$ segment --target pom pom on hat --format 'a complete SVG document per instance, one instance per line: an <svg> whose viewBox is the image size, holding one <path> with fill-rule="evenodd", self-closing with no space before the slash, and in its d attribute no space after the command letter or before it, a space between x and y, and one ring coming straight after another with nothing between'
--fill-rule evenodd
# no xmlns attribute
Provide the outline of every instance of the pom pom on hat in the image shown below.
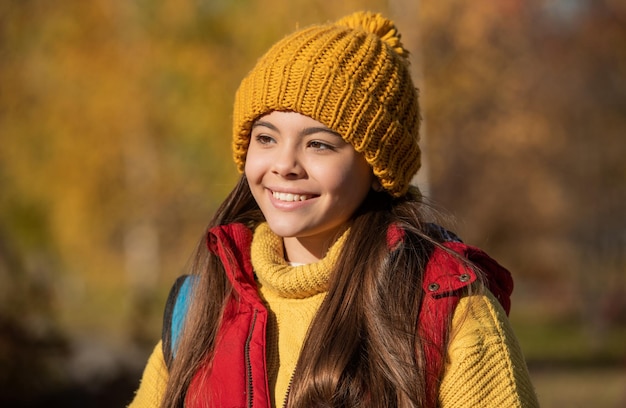
<svg viewBox="0 0 626 408"><path fill-rule="evenodd" d="M376 35L383 41L387 43L397 54L407 59L409 54L400 41L400 36L397 29L392 21L383 17L382 15L369 12L358 12L338 20L336 24L355 29L360 29Z"/></svg>
<svg viewBox="0 0 626 408"><path fill-rule="evenodd" d="M233 155L239 171L243 173L252 125L256 119L272 111L294 111L313 118L337 132L360 153L364 155L384 189L394 196L401 196L407 192L411 180L420 167L419 131L420 119L418 96L408 69L408 52L402 45L398 31L393 22L378 14L366 12L357 12L330 24L316 25L297 31L278 42L262 57L242 82L235 96L233 119Z"/></svg>

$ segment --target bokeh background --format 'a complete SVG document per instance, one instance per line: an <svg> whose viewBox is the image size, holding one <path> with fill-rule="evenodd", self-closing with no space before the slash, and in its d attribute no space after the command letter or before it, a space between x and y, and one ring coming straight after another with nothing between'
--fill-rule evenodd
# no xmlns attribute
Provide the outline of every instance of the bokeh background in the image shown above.
<svg viewBox="0 0 626 408"><path fill-rule="evenodd" d="M483 247L512 271L516 281L511 319L528 361L543 407L626 407L626 162L626 3L620 0L459 0L437 1L397 0L133 0L0 0L0 395L0 405L10 407L64 406L121 407L130 401L147 357L160 335L162 310L169 287L183 269L212 212L235 183L237 175L230 158L231 105L238 82L270 45L299 26L336 19L359 8L382 12L396 21L413 61L412 68L422 96L424 164L417 181L433 202L450 216L451 226L466 242Z"/></svg>

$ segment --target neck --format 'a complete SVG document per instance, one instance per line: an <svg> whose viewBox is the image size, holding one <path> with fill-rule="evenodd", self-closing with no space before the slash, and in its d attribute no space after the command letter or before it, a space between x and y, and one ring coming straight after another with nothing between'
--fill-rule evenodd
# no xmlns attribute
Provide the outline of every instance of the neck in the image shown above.
<svg viewBox="0 0 626 408"><path fill-rule="evenodd" d="M284 237L283 241L285 252L285 260L289 262L301 264L308 264L317 262L326 256L327 251L336 241L347 228L343 227L332 233L322 237L318 236L306 237Z"/></svg>

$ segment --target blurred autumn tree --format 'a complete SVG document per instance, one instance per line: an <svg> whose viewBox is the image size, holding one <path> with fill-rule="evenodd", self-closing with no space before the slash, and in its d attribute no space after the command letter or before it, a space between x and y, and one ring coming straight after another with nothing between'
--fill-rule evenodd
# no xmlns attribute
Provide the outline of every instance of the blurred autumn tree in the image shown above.
<svg viewBox="0 0 626 408"><path fill-rule="evenodd" d="M574 318L587 327L592 347L601 347L609 331L622 326L626 318L626 211L626 165L622 157L626 149L626 71L626 5L617 1L484 1L421 2L420 14L420 64L424 73L423 100L430 195L459 219L458 230L469 241L487 248L516 273L518 284L516 295L532 297L528 301L543 305L542 318Z"/></svg>
<svg viewBox="0 0 626 408"><path fill-rule="evenodd" d="M164 298L175 276L181 273L214 208L234 185L237 175L230 157L230 128L232 101L240 79L267 47L296 26L334 19L358 8L386 11L386 2L371 0L349 1L333 4L323 1L182 0L94 1L68 0L53 2L34 0L0 2L0 267L0 361L4 370L0 380L3 389L13 389L17 380L33 397L66 381L106 380L130 362L144 362L145 354L158 339ZM40 355L56 356L44 368L32 364L43 360ZM42 389L32 388L34 370ZM31 355L30 359L14 358L18 355Z"/></svg>

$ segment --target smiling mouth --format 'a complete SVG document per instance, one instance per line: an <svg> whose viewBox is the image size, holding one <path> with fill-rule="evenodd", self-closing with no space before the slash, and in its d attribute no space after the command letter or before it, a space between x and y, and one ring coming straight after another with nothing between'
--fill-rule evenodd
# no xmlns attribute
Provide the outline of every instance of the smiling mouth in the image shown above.
<svg viewBox="0 0 626 408"><path fill-rule="evenodd" d="M290 202L305 201L313 197L312 195L304 195L288 193L284 193L273 191L272 194L274 198L281 201Z"/></svg>

